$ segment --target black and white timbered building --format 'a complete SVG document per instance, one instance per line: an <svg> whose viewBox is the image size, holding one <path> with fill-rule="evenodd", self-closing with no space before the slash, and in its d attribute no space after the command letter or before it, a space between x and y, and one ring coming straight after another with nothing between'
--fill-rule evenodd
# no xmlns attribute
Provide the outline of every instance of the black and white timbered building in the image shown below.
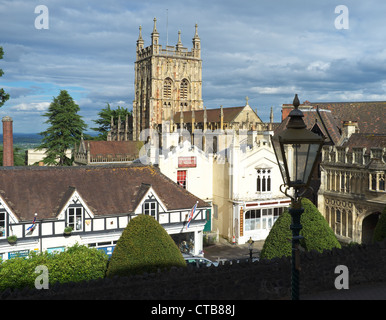
<svg viewBox="0 0 386 320"><path fill-rule="evenodd" d="M106 166L56 167L0 167L0 259L6 260L15 256L26 256L31 251L59 251L76 243L96 247L111 254L118 239L130 220L141 214L151 215L159 222L178 244L190 244L191 253L198 255L202 253L203 240L203 231L210 205L190 193L162 174L156 167L139 165L121 166L110 165ZM187 229L188 216L196 202L197 206L192 220ZM17 236L17 243L10 243L9 238L12 234ZM72 227L70 235L65 233L65 227Z"/></svg>

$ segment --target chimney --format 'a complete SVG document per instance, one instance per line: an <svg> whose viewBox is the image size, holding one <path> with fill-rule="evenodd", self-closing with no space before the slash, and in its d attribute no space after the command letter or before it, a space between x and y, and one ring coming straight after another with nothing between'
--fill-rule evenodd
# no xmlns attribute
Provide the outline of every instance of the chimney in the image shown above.
<svg viewBox="0 0 386 320"><path fill-rule="evenodd" d="M352 134L357 132L358 130L358 122L356 121L343 121L343 130L342 134L345 138L349 139Z"/></svg>
<svg viewBox="0 0 386 320"><path fill-rule="evenodd" d="M14 166L13 147L13 121L11 117L7 116L6 116L2 118L3 126L3 166Z"/></svg>

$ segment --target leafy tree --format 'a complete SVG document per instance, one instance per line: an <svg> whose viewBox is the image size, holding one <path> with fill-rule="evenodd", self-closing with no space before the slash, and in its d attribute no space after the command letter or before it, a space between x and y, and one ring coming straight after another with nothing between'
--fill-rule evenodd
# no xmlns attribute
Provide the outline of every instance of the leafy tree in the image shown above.
<svg viewBox="0 0 386 320"><path fill-rule="evenodd" d="M111 109L110 103L109 105L108 102L106 108L104 108L98 113L99 119L93 121L99 126L96 128L90 128L93 130L99 132L97 139L100 140L107 140L107 135L111 128L111 119L113 116L113 123L117 123L120 115L121 123L123 126L127 115L129 115L129 130L132 130L132 121L130 121L132 118L132 113L125 108L119 106L115 109Z"/></svg>
<svg viewBox="0 0 386 320"><path fill-rule="evenodd" d="M25 155L20 148L16 147L15 146L13 150L14 158L14 166L24 166L25 164ZM0 164L4 163L3 162L3 146L0 146Z"/></svg>
<svg viewBox="0 0 386 320"><path fill-rule="evenodd" d="M182 255L174 241L166 231L153 217L145 215L139 215L130 221L119 239L114 250L106 272L107 277L112 277L116 275L121 276L126 276L134 274L140 274L146 272L153 273L160 269L173 267L171 266L185 267L186 263Z"/></svg>
<svg viewBox="0 0 386 320"><path fill-rule="evenodd" d="M379 219L376 225L374 232L373 238L373 242L378 242L383 241L386 237L386 207L385 207L381 214Z"/></svg>
<svg viewBox="0 0 386 320"><path fill-rule="evenodd" d="M302 228L299 234L304 237L300 242L301 246L307 251L314 250L321 252L324 250L330 250L333 248L342 248L333 231L329 226L327 222L315 206L310 200L303 198L302 201L302 206L304 209L301 219ZM291 220L291 216L287 210L285 210L275 223L265 241L260 257L270 259L277 257L287 256L291 256L292 249L290 240L292 239L292 231L290 230Z"/></svg>
<svg viewBox="0 0 386 320"><path fill-rule="evenodd" d="M28 259L18 257L6 260L0 263L0 291L7 289L13 289L17 288L22 289L26 287L34 288L37 275L35 272L35 268L40 265L47 266L49 273L49 284L86 281L104 278L108 261L108 257L104 252L94 248L89 248L83 245L75 244L74 246L66 248L64 252L52 254L45 251L40 253L30 252Z"/></svg>
<svg viewBox="0 0 386 320"><path fill-rule="evenodd" d="M50 165L58 165L62 166L67 165L71 165L73 160L66 156L66 151L71 148L80 140L82 132L86 129L86 125L82 119L77 113L80 109L78 105L73 100L66 90L61 90L58 97L54 97L53 102L50 104L48 112L42 115L49 118L45 123L50 124L50 128L39 134L43 136L42 143L37 149L47 149L46 156L43 160L44 163Z"/></svg>
<svg viewBox="0 0 386 320"><path fill-rule="evenodd" d="M4 104L9 98L9 94L5 93L4 89L0 88L0 106L1 108ZM4 48L0 47L0 60L3 59L3 53L4 55L3 49ZM2 69L1 68L0 71L0 78L4 73Z"/></svg>

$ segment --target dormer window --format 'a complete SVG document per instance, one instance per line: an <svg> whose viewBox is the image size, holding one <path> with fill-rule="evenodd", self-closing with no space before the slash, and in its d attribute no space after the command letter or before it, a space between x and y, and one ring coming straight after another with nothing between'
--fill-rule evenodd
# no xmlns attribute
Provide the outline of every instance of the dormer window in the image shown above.
<svg viewBox="0 0 386 320"><path fill-rule="evenodd" d="M4 210L0 210L0 238L5 238L6 236L6 211Z"/></svg>
<svg viewBox="0 0 386 320"><path fill-rule="evenodd" d="M143 205L143 214L151 216L156 219L158 210L158 203L155 201L145 201Z"/></svg>
<svg viewBox="0 0 386 320"><path fill-rule="evenodd" d="M67 210L67 225L71 227L72 227L73 231L82 231L83 229L83 207L69 207Z"/></svg>

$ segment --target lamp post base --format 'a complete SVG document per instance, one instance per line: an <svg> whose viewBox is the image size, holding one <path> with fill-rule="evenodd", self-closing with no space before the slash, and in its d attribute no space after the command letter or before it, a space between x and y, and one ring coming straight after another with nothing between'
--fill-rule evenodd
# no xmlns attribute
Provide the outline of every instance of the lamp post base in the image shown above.
<svg viewBox="0 0 386 320"><path fill-rule="evenodd" d="M290 227L292 231L292 261L291 290L291 294L292 300L299 300L299 280L300 266L299 245L300 239L304 238L298 234L302 228L300 221L301 214L305 211L301 208L301 204L300 200L293 202L292 207L288 210L292 218L292 223Z"/></svg>

